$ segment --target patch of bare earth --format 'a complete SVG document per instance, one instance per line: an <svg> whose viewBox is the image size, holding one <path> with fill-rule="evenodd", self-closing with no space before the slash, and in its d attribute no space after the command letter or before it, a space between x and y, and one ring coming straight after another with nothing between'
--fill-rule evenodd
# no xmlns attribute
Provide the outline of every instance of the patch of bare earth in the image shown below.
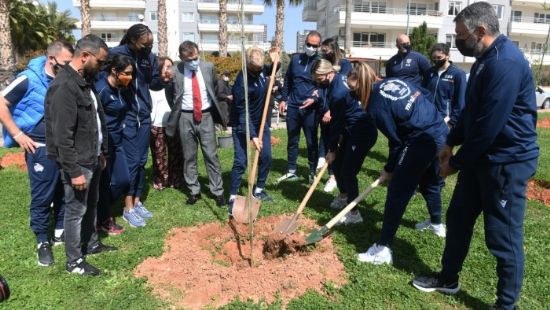
<svg viewBox="0 0 550 310"><path fill-rule="evenodd" d="M539 180L531 180L528 182L527 197L530 200L536 200L542 203L547 206L550 206L550 182Z"/></svg>
<svg viewBox="0 0 550 310"><path fill-rule="evenodd" d="M153 287L153 291L163 299L168 300L176 307L199 309L206 307L218 307L230 303L233 299L273 302L280 298L285 305L289 300L300 296L310 289L322 292L326 282L337 287L347 283L344 267L337 257L330 237L319 242L316 247L304 247L304 232L316 225L310 220L302 219L299 231L289 236L273 234L273 230L286 216L261 218L254 225L253 263L251 267L248 225L244 224L226 223L212 223L196 227L176 228L170 232L165 244L165 252L160 258L152 257L147 259L134 270L135 277L147 277L147 282Z"/></svg>
<svg viewBox="0 0 550 310"><path fill-rule="evenodd" d="M537 121L537 128L550 128L550 117L546 117L548 118L541 119Z"/></svg>
<svg viewBox="0 0 550 310"><path fill-rule="evenodd" d="M25 156L24 152L18 152L16 153L7 153L2 157L0 157L0 168L6 168L11 166L15 166L16 167L20 170L22 171L26 171L26 167Z"/></svg>

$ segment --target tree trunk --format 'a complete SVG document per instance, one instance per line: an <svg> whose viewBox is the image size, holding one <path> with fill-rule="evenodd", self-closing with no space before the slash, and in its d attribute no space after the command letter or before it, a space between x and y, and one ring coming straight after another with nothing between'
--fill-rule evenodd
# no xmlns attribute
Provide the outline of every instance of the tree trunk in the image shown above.
<svg viewBox="0 0 550 310"><path fill-rule="evenodd" d="M352 13L353 9L353 0L346 0L345 11L345 36L344 47L346 55L346 56L350 54L351 54L352 41L351 20Z"/></svg>
<svg viewBox="0 0 550 310"><path fill-rule="evenodd" d="M82 24L81 30L82 32L82 37L91 33L91 27L90 6L90 0L80 0L81 5L80 9Z"/></svg>
<svg viewBox="0 0 550 310"><path fill-rule="evenodd" d="M277 47L281 48L281 50L283 50L283 46L284 24L284 18L285 0L277 0L276 25L275 35L274 46Z"/></svg>
<svg viewBox="0 0 550 310"><path fill-rule="evenodd" d="M227 44L228 44L227 40L228 36L227 31L227 0L219 0L219 33L218 37L219 41L219 52L221 57L227 57ZM243 24L244 22L244 16L243 18Z"/></svg>
<svg viewBox="0 0 550 310"><path fill-rule="evenodd" d="M158 0L157 12L158 18L157 23L158 21L158 46L159 50L158 55L161 56L167 56L168 45L167 38L167 17L166 0Z"/></svg>
<svg viewBox="0 0 550 310"><path fill-rule="evenodd" d="M11 35L10 25L9 18L9 11L8 0L0 0L0 83L4 84L3 83L11 78L11 76L15 68L15 63L13 47Z"/></svg>

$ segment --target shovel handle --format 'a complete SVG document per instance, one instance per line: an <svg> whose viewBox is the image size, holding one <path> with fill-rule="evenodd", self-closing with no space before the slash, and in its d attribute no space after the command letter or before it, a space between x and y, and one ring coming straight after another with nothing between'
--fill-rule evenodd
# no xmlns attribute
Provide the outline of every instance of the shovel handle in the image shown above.
<svg viewBox="0 0 550 310"><path fill-rule="evenodd" d="M328 167L328 162L325 162L321 169L316 176L306 195L303 199L298 208L295 214L296 219L303 211L304 210L307 203L326 171Z"/></svg>
<svg viewBox="0 0 550 310"><path fill-rule="evenodd" d="M339 222L342 217L344 216L350 211L361 201L375 188L379 185L381 181L379 177L378 179L368 186L366 190L360 194L350 203L343 209L332 219L325 225L328 229L331 229L335 224Z"/></svg>

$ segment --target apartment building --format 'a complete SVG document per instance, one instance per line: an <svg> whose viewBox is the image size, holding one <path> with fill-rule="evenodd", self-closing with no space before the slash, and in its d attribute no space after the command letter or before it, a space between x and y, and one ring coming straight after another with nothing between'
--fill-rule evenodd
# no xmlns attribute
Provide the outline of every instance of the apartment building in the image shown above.
<svg viewBox="0 0 550 310"><path fill-rule="evenodd" d="M398 34L412 32L412 28L416 27L426 22L429 33L437 36L437 42L448 43L451 48L451 60L467 70L475 60L470 57L465 57L460 54L454 45L455 34L453 18L466 6L473 1L449 0L434 1L422 0L355 0L351 17L353 40L352 47L350 52L352 57L361 57L386 60L396 53L395 42ZM546 0L488 0L494 6L499 18L501 32L507 35L522 49L529 60L535 62L540 61L550 22L550 10L546 13L543 5ZM345 11L345 1L311 0L305 0L302 20L317 23L317 28L324 38L337 36L342 46L344 41ZM550 64L550 56L544 57L544 65Z"/></svg>
<svg viewBox="0 0 550 310"><path fill-rule="evenodd" d="M219 50L218 34L219 30L219 2L215 0L167 0L168 55L176 60L178 56L178 47L181 42L188 40L196 42L202 51L211 52ZM158 23L157 0L90 0L92 33L103 38L109 46L116 46L128 28L135 23L142 22L148 25L154 33L155 43L153 51L158 51ZM228 29L228 52L239 51L241 47L241 21L243 19L246 47L254 45L264 48L270 47L266 39L266 25L253 23L254 16L264 14L264 4L256 4L251 0L244 0L244 14L241 20L241 8L238 0L228 0L227 17ZM78 8L81 2L77 0L73 0L73 5Z"/></svg>

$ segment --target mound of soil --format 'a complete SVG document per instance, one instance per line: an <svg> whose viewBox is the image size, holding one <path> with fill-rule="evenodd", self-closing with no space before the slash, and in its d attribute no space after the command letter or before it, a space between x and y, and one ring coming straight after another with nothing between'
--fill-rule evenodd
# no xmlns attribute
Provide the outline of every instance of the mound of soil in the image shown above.
<svg viewBox="0 0 550 310"><path fill-rule="evenodd" d="M24 152L19 152L17 153L8 153L6 154L2 157L0 157L0 168L6 168L10 166L16 166L19 170L24 171L26 171L26 167L25 156Z"/></svg>
<svg viewBox="0 0 550 310"><path fill-rule="evenodd" d="M343 265L336 255L330 238L326 238L313 247L304 247L305 235L303 231L309 232L314 225L312 221L302 219L298 232L290 236L275 235L271 232L286 216L259 219L254 225L253 262L250 256L250 244L248 236L248 225L229 223L212 223L196 227L180 228L173 229L167 238L165 245L165 253L160 257L147 259L134 270L134 275L138 277L147 277L147 282L153 287L153 291L163 299L169 300L174 306L194 309L223 306L235 299L273 302L280 298L285 305L289 300L300 296L310 289L322 292L326 282L337 287L346 283L346 277Z"/></svg>
<svg viewBox="0 0 550 310"><path fill-rule="evenodd" d="M536 200L542 203L547 206L550 206L550 182L543 181L539 180L531 180L528 182L527 195L528 200Z"/></svg>
<svg viewBox="0 0 550 310"><path fill-rule="evenodd" d="M550 128L550 117L546 117L548 118L541 119L537 121L537 128Z"/></svg>

